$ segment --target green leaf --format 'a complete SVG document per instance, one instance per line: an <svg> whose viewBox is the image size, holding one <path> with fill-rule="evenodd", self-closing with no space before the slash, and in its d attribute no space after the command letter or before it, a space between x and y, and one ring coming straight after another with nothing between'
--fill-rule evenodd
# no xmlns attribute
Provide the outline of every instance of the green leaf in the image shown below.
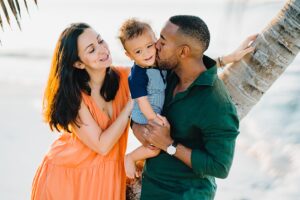
<svg viewBox="0 0 300 200"><path fill-rule="evenodd" d="M21 16L21 12L18 0L16 0L14 1L17 8L17 10L19 14L20 18Z"/></svg>
<svg viewBox="0 0 300 200"><path fill-rule="evenodd" d="M3 0L0 0L0 3L4 13L7 21L10 26L10 18L8 14L6 6Z"/></svg>
<svg viewBox="0 0 300 200"><path fill-rule="evenodd" d="M3 27L3 23L1 13L0 15L0 25L2 29L2 31L4 31Z"/></svg>
<svg viewBox="0 0 300 200"><path fill-rule="evenodd" d="M27 4L27 0L24 0L24 4L28 13L29 13L28 7ZM15 0L17 1L19 0Z"/></svg>
<svg viewBox="0 0 300 200"><path fill-rule="evenodd" d="M14 3L14 0L8 0L8 3L13 14L20 30L21 30L21 26L19 20L19 16L18 18L19 14Z"/></svg>
<svg viewBox="0 0 300 200"><path fill-rule="evenodd" d="M16 21L20 30L21 30L21 25L20 21L21 17L21 8L19 2L19 0L6 0L6 2L3 1L5 0L0 0L0 5L2 9L4 14L4 18L0 15L0 25L3 32L4 30L4 28L3 19L5 18L10 27L11 25L11 18L10 20L11 14L8 13L8 10L9 8ZM28 0L24 0L24 5L27 11L27 13L29 13L28 6L27 1L28 3ZM34 0L34 2L37 6L37 0ZM0 46L1 44L1 38L0 40ZM8 4L9 7L5 6Z"/></svg>

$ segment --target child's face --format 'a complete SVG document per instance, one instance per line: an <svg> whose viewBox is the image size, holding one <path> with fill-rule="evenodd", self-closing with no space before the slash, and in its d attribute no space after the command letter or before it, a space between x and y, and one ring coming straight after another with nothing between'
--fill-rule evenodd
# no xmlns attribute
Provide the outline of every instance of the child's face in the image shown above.
<svg viewBox="0 0 300 200"><path fill-rule="evenodd" d="M126 51L126 55L136 62L136 64L137 64L142 67L146 67L153 66L155 62L156 56L156 50L155 45L156 39L154 34L153 31L149 30L145 30L145 32L141 35L135 38L126 41L125 43Z"/></svg>

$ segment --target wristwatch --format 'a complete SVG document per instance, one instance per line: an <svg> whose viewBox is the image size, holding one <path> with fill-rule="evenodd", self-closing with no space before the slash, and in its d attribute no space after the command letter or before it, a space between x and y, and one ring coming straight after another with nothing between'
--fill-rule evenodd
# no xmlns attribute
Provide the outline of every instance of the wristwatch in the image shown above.
<svg viewBox="0 0 300 200"><path fill-rule="evenodd" d="M169 155L173 156L176 152L176 148L178 143L174 141L172 144L167 147L167 151L166 151Z"/></svg>

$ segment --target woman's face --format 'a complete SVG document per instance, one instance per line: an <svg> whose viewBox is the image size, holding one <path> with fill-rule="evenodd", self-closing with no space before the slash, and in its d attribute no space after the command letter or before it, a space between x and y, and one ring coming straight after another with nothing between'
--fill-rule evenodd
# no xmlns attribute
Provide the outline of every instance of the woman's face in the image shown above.
<svg viewBox="0 0 300 200"><path fill-rule="evenodd" d="M108 67L112 64L112 61L109 49L107 44L98 33L96 33L92 28L88 28L84 30L84 31L78 38L77 44L78 46L78 54L81 62L77 62L76 68L77 67L82 69L86 69L87 71L94 70L104 69Z"/></svg>

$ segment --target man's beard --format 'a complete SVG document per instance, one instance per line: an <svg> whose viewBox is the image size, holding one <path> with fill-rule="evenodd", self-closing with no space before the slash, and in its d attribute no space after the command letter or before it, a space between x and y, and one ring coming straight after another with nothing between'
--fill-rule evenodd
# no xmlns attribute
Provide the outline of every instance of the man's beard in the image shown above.
<svg viewBox="0 0 300 200"><path fill-rule="evenodd" d="M175 69L178 65L178 62L176 58L175 59L173 55L172 57L168 59L162 60L158 57L156 57L156 63L159 68L163 70L171 70Z"/></svg>

